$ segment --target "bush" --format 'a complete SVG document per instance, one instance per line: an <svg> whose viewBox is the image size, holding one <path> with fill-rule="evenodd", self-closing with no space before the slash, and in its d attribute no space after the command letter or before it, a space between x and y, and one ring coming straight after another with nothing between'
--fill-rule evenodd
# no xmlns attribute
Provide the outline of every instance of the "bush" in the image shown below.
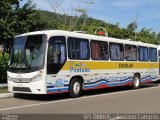
<svg viewBox="0 0 160 120"><path fill-rule="evenodd" d="M5 53L3 57L2 56L2 52L0 52L0 83L7 83L7 70L8 66L9 54Z"/></svg>

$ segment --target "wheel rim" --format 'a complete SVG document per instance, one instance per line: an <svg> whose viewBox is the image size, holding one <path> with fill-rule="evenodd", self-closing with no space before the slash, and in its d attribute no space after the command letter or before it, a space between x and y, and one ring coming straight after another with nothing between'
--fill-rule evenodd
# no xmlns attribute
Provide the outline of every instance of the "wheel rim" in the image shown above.
<svg viewBox="0 0 160 120"><path fill-rule="evenodd" d="M73 90L74 94L77 94L75 95L79 94L80 90L80 84L77 80L77 82L75 82L73 86Z"/></svg>
<svg viewBox="0 0 160 120"><path fill-rule="evenodd" d="M134 81L135 86L138 87L140 82L138 77L136 77Z"/></svg>

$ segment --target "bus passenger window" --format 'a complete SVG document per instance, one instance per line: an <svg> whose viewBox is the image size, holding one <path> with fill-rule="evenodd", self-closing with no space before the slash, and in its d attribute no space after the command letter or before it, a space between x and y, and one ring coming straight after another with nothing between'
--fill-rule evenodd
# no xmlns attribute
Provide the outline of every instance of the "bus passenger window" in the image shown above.
<svg viewBox="0 0 160 120"><path fill-rule="evenodd" d="M139 61L148 61L149 58L148 53L148 48L147 47L143 47L139 46L138 50L139 56Z"/></svg>
<svg viewBox="0 0 160 120"><path fill-rule="evenodd" d="M126 61L136 61L137 59L137 47L133 45L125 45L125 57Z"/></svg>
<svg viewBox="0 0 160 120"><path fill-rule="evenodd" d="M155 48L149 48L149 53L150 61L153 62L157 62L157 49Z"/></svg>
<svg viewBox="0 0 160 120"><path fill-rule="evenodd" d="M110 59L113 60L123 61L124 59L124 55L123 44L111 43L110 44L110 49L109 47L110 51Z"/></svg>
<svg viewBox="0 0 160 120"><path fill-rule="evenodd" d="M108 60L109 56L108 55L108 43L107 42L97 41L91 41L91 56L93 60Z"/></svg>
<svg viewBox="0 0 160 120"><path fill-rule="evenodd" d="M71 59L76 59L85 60L89 59L89 41L85 39L75 38L68 38L68 57Z"/></svg>

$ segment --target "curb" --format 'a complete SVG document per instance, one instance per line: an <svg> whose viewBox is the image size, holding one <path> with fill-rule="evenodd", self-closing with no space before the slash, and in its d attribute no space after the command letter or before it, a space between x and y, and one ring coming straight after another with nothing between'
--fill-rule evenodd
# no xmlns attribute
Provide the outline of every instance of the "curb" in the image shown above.
<svg viewBox="0 0 160 120"><path fill-rule="evenodd" d="M13 93L2 93L4 94L0 94L0 99L3 98L10 98L14 96Z"/></svg>

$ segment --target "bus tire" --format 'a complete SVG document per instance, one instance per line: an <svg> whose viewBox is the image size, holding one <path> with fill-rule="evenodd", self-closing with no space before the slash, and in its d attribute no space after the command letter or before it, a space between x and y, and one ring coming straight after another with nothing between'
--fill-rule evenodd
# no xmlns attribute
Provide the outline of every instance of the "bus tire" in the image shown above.
<svg viewBox="0 0 160 120"><path fill-rule="evenodd" d="M140 86L140 76L136 74L135 76L134 74L133 81L132 85L134 89L138 89Z"/></svg>
<svg viewBox="0 0 160 120"><path fill-rule="evenodd" d="M82 90L82 83L79 79L75 77L75 78L72 79L70 83L69 89L69 93L70 97L75 98L80 97Z"/></svg>

